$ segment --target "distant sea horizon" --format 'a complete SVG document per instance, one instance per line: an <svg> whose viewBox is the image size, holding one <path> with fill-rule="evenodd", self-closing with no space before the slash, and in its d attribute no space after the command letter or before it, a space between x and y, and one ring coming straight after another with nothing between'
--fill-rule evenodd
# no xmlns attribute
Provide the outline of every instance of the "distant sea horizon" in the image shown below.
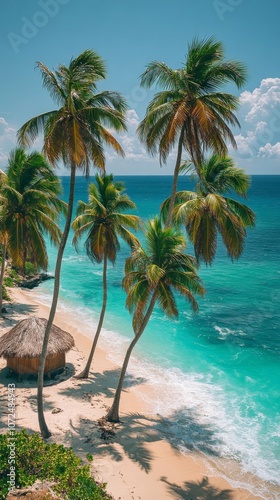
<svg viewBox="0 0 280 500"><path fill-rule="evenodd" d="M135 356L129 367L129 372L150 384L151 399L146 402L154 413L158 413L168 422L161 429L183 453L191 449L197 450L213 460L225 463L225 476L238 485L231 463L238 463L241 471L240 485L246 485L246 471L273 485L280 485L280 392L279 388L280 322L280 223L280 175L254 175L245 203L256 212L256 227L248 230L244 252L238 261L231 262L220 243L213 266L200 266L199 273L206 289L205 298L199 300L199 314L193 315L188 304L178 297L180 317L172 322L156 308L151 320L135 351ZM64 254L61 283L60 304L65 310L74 310L83 325L84 333L92 338L100 311L102 298L102 265L94 264L87 258L83 249L77 255L71 243L71 235ZM112 358L121 363L126 346L133 335L130 316L125 307L125 294L121 286L125 259L130 253L123 244L115 266L108 266L108 305L100 345L110 351ZM166 175L114 175L115 179L123 180L128 194L138 206L135 212L145 220L157 214L161 203L170 193L170 176ZM75 201L87 198L88 181L80 175L76 182ZM35 293L46 302L50 300L53 284L51 280L41 285ZM193 185L186 176L180 176L178 189L194 189ZM53 272L56 258L56 250L49 246L49 272ZM69 185L69 176L61 176L66 201ZM268 491L260 492L266 500L280 497L271 492L268 485ZM189 242L187 251L192 254L193 250Z"/></svg>
<svg viewBox="0 0 280 500"><path fill-rule="evenodd" d="M117 174L113 173L114 177L118 178L121 177L166 177L173 178L173 174L158 173L160 174L137 174L139 173L131 174ZM279 177L280 173L278 174L273 173L267 174L249 174L249 173L245 171L249 176L250 177ZM94 177L98 171L92 171L91 169L89 177ZM85 177L85 174L81 173L77 170L77 177ZM181 174L178 178L186 178L190 177L189 175L185 175ZM63 174L65 175L59 175L59 177L63 179L65 177L70 177L70 172L69 175ZM107 171L107 174L110 174L112 172Z"/></svg>

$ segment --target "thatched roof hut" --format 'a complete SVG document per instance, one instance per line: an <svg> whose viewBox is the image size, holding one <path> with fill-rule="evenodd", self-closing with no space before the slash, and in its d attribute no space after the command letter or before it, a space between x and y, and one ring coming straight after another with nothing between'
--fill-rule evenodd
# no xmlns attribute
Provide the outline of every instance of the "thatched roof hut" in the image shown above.
<svg viewBox="0 0 280 500"><path fill-rule="evenodd" d="M38 373L40 355L42 350L43 340L47 323L46 319L35 317L37 316L31 316L23 320L16 325L8 332L0 338L0 357L7 358L7 367L20 375L26 373L30 374L34 373ZM74 340L72 336L53 324L51 331L48 344L47 355L44 372L50 374L50 373L62 369L65 365L65 353L71 349L74 345Z"/></svg>

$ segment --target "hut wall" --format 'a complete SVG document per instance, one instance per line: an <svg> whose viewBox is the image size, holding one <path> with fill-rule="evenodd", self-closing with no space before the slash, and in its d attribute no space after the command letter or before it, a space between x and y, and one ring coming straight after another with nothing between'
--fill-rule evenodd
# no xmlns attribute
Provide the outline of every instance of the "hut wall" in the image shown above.
<svg viewBox="0 0 280 500"><path fill-rule="evenodd" d="M39 362L40 360L38 356L37 358L7 358L7 367L19 374L34 374L38 373L39 367ZM51 355L47 356L45 364L44 373L48 373L59 369L65 367L65 353L57 353L59 354Z"/></svg>

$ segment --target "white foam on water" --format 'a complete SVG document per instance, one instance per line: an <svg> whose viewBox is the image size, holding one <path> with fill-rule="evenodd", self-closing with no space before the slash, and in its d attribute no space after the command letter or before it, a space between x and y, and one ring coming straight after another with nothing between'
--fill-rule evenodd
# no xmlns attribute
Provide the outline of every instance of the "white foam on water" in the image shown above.
<svg viewBox="0 0 280 500"><path fill-rule="evenodd" d="M69 256L64 256L62 260L64 262L74 261L75 262L88 262L88 258L86 256L74 254Z"/></svg>
<svg viewBox="0 0 280 500"><path fill-rule="evenodd" d="M215 325L214 328L221 336L220 338L226 337L230 335L244 336L246 335L243 331L239 329L237 330L233 330L227 327L221 327L217 325Z"/></svg>

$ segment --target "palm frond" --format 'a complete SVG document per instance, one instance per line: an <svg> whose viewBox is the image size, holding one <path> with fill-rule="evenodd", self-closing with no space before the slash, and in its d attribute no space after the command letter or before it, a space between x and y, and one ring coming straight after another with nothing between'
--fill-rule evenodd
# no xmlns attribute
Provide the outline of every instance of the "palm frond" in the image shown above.
<svg viewBox="0 0 280 500"><path fill-rule="evenodd" d="M221 155L227 154L228 144L236 148L236 142L230 127L240 125L238 120L234 113L238 107L238 98L231 94L224 92L223 88L229 83L233 83L239 88L243 85L246 79L246 70L245 65L237 61L225 61L223 44L213 38L208 38L201 40L195 38L189 45L185 63L182 68L174 70L162 62L154 61L147 65L145 72L141 76L141 85L148 88L155 84L161 87L148 106L146 111L146 115L137 129L137 133L141 141L146 145L148 152L152 155L159 153L161 163L165 163L169 154L178 141L179 136L183 138L183 146L196 166L200 164L207 150L211 150Z"/></svg>
<svg viewBox="0 0 280 500"><path fill-rule="evenodd" d="M255 213L248 207L241 203L236 200L231 199L229 198L225 198L226 203L231 212L232 212L240 218L244 227L253 227L255 224Z"/></svg>
<svg viewBox="0 0 280 500"><path fill-rule="evenodd" d="M63 88L59 85L59 82L54 72L53 72L42 63L39 61L37 61L37 65L40 69L43 82L43 86L47 89L51 96L58 104L63 105L65 102L67 98L66 93L65 93Z"/></svg>
<svg viewBox="0 0 280 500"><path fill-rule="evenodd" d="M114 264L117 254L120 248L119 237L120 237L133 248L139 246L139 241L128 229L138 229L140 222L140 218L136 216L122 213L121 210L126 210L130 208L135 208L135 205L126 194L123 194L124 186L121 182L114 183L113 175L95 175L95 184L90 183L88 193L89 191L88 203L83 202L79 202L76 214L76 218L71 225L75 231L73 242L76 248L82 236L86 234L85 246L87 254L93 261L101 262L105 255Z"/></svg>
<svg viewBox="0 0 280 500"><path fill-rule="evenodd" d="M20 145L24 147L32 145L35 140L38 136L40 132L44 132L45 128L47 125L49 119L55 120L53 119L58 116L59 112L56 110L52 110L54 111L47 112L37 116L29 120L21 127L17 133L17 138Z"/></svg>

